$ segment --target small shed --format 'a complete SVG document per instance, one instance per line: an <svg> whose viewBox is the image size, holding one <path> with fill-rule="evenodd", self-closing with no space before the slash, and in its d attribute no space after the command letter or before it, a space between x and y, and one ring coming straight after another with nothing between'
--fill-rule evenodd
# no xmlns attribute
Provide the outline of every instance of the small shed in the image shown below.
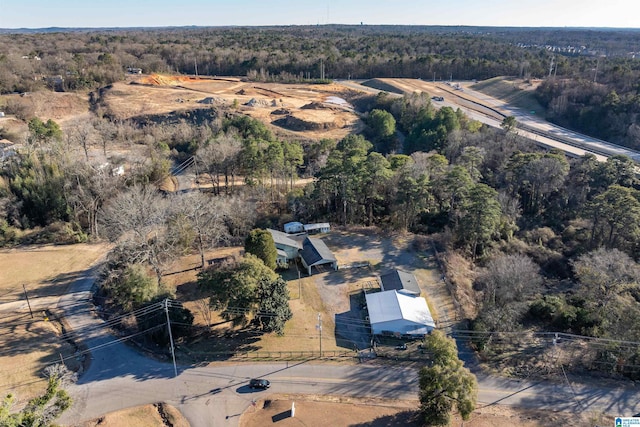
<svg viewBox="0 0 640 427"><path fill-rule="evenodd" d="M295 260L298 256L300 249L302 249L302 245L298 242L290 238L290 236L282 232L275 230L271 229L267 229L271 234L275 244L276 249L282 251L278 256L279 259L282 256L286 256L286 261Z"/></svg>
<svg viewBox="0 0 640 427"><path fill-rule="evenodd" d="M308 234L323 233L328 233L330 230L330 224L328 223L315 223L313 224L305 224L303 227L305 232L310 233Z"/></svg>
<svg viewBox="0 0 640 427"><path fill-rule="evenodd" d="M300 253L302 265L307 269L308 275L311 275L312 267L318 267L322 265L331 265L332 269L337 270L337 261L331 250L326 245L322 240L315 238L308 237L304 240L302 249Z"/></svg>
<svg viewBox="0 0 640 427"><path fill-rule="evenodd" d="M435 324L428 307L425 299L421 297L417 297L397 292L396 290L382 291L365 295L373 335L383 335L389 333L405 336L414 336L416 337L428 334L435 328Z"/></svg>
<svg viewBox="0 0 640 427"><path fill-rule="evenodd" d="M283 227L285 233L291 234L295 233L299 233L304 231L304 227L302 223L298 222L288 222L290 223L285 223Z"/></svg>
<svg viewBox="0 0 640 427"><path fill-rule="evenodd" d="M413 274L400 270L396 269L380 276L381 287L383 291L395 290L401 293L415 296L419 296L421 292L418 282L415 276Z"/></svg>

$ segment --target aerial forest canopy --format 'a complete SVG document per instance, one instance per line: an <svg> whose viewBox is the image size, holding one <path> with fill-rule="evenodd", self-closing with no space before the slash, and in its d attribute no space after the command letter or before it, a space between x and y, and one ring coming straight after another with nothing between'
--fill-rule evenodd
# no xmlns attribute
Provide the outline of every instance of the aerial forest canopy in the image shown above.
<svg viewBox="0 0 640 427"><path fill-rule="evenodd" d="M592 29L561 29L393 26L337 26L329 26L79 30L64 32L31 31L22 33L0 32L0 93L27 92L43 87L61 91L94 89L123 79L124 71L131 66L147 72L211 75L244 76L256 81L300 82L327 79L363 79L389 77L420 78L430 80L482 80L498 76L513 76L528 79L548 78L536 92L551 121L632 148L640 147L639 113L640 33L636 30Z"/></svg>
<svg viewBox="0 0 640 427"><path fill-rule="evenodd" d="M205 251L219 246L247 244L248 256L201 273L198 289L208 293L212 306L236 322L257 320L263 331L281 332L291 312L277 309L289 296L273 271L273 254L264 253L267 243L256 229L277 228L287 221L328 222L342 226L369 226L388 231L416 233L416 249L440 247L453 289L467 298L461 308L477 333L519 333L524 330L549 330L602 338L640 342L640 278L636 261L640 256L640 194L633 160L619 155L600 161L591 155L572 159L557 151L544 151L517 133L514 121L505 121L503 128L490 128L449 107L437 108L426 93L362 95L353 104L357 122L345 137L311 139L244 115L237 104L207 106L206 113L148 117L143 106L139 117L120 120L108 115L95 100L114 83L124 79L128 67L142 68L145 73L196 74L236 76L259 82L309 82L325 88L329 79L361 79L392 76L442 80L484 79L505 74L540 83L535 93L552 120L634 148L640 147L640 60L640 32L628 30L557 30L420 27L311 26L278 28L216 28L48 32L0 34L0 93L52 91L88 94L87 120L73 126L60 126L53 120L44 121L10 103L2 106L28 129L23 148L3 160L0 176L0 243L7 246L23 243L72 242L109 238L114 244L106 290L119 307L137 309L164 297L163 278L170 261L186 253L199 253L199 267L206 267ZM172 172L183 165L198 174L198 185L209 186L207 191L172 192ZM625 360L639 367L640 354L622 354L607 350L590 359L612 370L621 369L611 360ZM230 295L218 284L237 281L249 272L253 279L240 295ZM98 151L110 163L93 165L89 151ZM478 339L477 349L484 350L492 343ZM638 377L637 369L623 374ZM41 77L64 76L61 80Z"/></svg>

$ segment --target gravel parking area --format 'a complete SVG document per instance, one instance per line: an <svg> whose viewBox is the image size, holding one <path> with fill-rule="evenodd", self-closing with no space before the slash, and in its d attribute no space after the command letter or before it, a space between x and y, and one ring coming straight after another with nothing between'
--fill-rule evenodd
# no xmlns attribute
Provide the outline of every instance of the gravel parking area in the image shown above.
<svg viewBox="0 0 640 427"><path fill-rule="evenodd" d="M441 279L442 275L438 268L433 256L430 252L418 252L413 247L414 236L410 234L396 235L385 235L373 228L335 229L325 235L320 236L333 252L340 266L350 265L355 263L368 262L370 267L344 268L334 271L314 272L313 278L324 305L325 313L334 319L336 326L336 339L339 346L352 349L356 346L360 349L367 348L370 342L370 337L366 312L363 308L364 300L364 291L379 290L379 285L376 276L394 268L413 273L418 279L422 292L422 296L426 297L435 319L440 319L441 324L454 316L448 312L452 309L452 303L445 286Z"/></svg>

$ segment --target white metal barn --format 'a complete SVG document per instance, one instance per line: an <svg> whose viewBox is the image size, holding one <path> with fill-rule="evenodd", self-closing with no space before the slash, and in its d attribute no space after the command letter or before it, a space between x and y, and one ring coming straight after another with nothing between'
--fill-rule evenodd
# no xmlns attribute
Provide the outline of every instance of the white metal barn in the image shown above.
<svg viewBox="0 0 640 427"><path fill-rule="evenodd" d="M398 292L395 290L366 294L366 301L373 335L390 334L420 336L428 334L435 328L435 324L428 307L425 299L421 297L413 296Z"/></svg>

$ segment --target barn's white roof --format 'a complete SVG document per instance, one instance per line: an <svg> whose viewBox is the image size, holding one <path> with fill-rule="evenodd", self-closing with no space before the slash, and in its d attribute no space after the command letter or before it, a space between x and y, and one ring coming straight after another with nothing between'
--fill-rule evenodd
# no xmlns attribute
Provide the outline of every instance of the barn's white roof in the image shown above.
<svg viewBox="0 0 640 427"><path fill-rule="evenodd" d="M367 294L366 299L369 316L371 324L403 320L426 326L435 327L435 323L424 298L412 296L397 292L396 290L390 290L381 292Z"/></svg>

